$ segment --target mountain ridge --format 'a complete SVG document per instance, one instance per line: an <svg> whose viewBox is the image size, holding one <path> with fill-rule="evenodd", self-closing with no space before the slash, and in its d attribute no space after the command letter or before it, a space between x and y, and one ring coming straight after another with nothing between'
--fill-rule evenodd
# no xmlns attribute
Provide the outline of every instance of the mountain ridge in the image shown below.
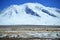
<svg viewBox="0 0 60 40"><path fill-rule="evenodd" d="M12 5L1 12L0 17L0 25L60 25L60 9L48 7L41 5L43 4L35 3L24 3L26 4L18 5ZM57 11L56 12L56 10L57 10Z"/></svg>

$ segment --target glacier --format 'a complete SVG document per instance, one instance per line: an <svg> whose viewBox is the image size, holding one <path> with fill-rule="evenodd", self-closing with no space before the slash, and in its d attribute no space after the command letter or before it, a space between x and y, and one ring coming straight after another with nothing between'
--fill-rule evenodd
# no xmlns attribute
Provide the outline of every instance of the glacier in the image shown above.
<svg viewBox="0 0 60 40"><path fill-rule="evenodd" d="M56 8L50 7L45 6L39 3L23 3L25 4L17 5L11 5L0 12L0 25L60 25L60 9Z"/></svg>

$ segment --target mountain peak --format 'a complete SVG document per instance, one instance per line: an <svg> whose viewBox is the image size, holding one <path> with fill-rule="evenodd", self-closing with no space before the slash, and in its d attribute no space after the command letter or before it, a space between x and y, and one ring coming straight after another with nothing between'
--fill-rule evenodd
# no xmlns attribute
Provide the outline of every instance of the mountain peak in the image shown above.
<svg viewBox="0 0 60 40"><path fill-rule="evenodd" d="M24 3L26 4L16 5L12 5L7 8L6 8L3 10L2 11L0 15L0 22L1 20L0 25L23 25L21 24L28 25L26 24L31 25L60 25L60 9L48 7L41 5L43 4L37 3Z"/></svg>

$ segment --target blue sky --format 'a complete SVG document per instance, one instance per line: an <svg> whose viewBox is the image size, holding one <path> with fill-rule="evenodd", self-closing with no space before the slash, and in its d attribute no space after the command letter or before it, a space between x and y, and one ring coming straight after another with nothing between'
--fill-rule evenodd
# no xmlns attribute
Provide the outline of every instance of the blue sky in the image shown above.
<svg viewBox="0 0 60 40"><path fill-rule="evenodd" d="M37 2L42 4L46 6L59 8L60 10L60 0L0 0L0 10L4 10L3 9L8 7L9 6L13 4L21 4L29 2Z"/></svg>

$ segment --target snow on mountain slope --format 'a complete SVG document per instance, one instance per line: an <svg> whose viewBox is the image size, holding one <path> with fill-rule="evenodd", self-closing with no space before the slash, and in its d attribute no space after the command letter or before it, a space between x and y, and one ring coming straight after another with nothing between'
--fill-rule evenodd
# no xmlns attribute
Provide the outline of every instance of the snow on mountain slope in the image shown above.
<svg viewBox="0 0 60 40"><path fill-rule="evenodd" d="M37 3L24 3L26 4L18 5L12 5L9 7L4 9L0 14L0 25L60 25L60 9L48 7L41 5L43 4Z"/></svg>

